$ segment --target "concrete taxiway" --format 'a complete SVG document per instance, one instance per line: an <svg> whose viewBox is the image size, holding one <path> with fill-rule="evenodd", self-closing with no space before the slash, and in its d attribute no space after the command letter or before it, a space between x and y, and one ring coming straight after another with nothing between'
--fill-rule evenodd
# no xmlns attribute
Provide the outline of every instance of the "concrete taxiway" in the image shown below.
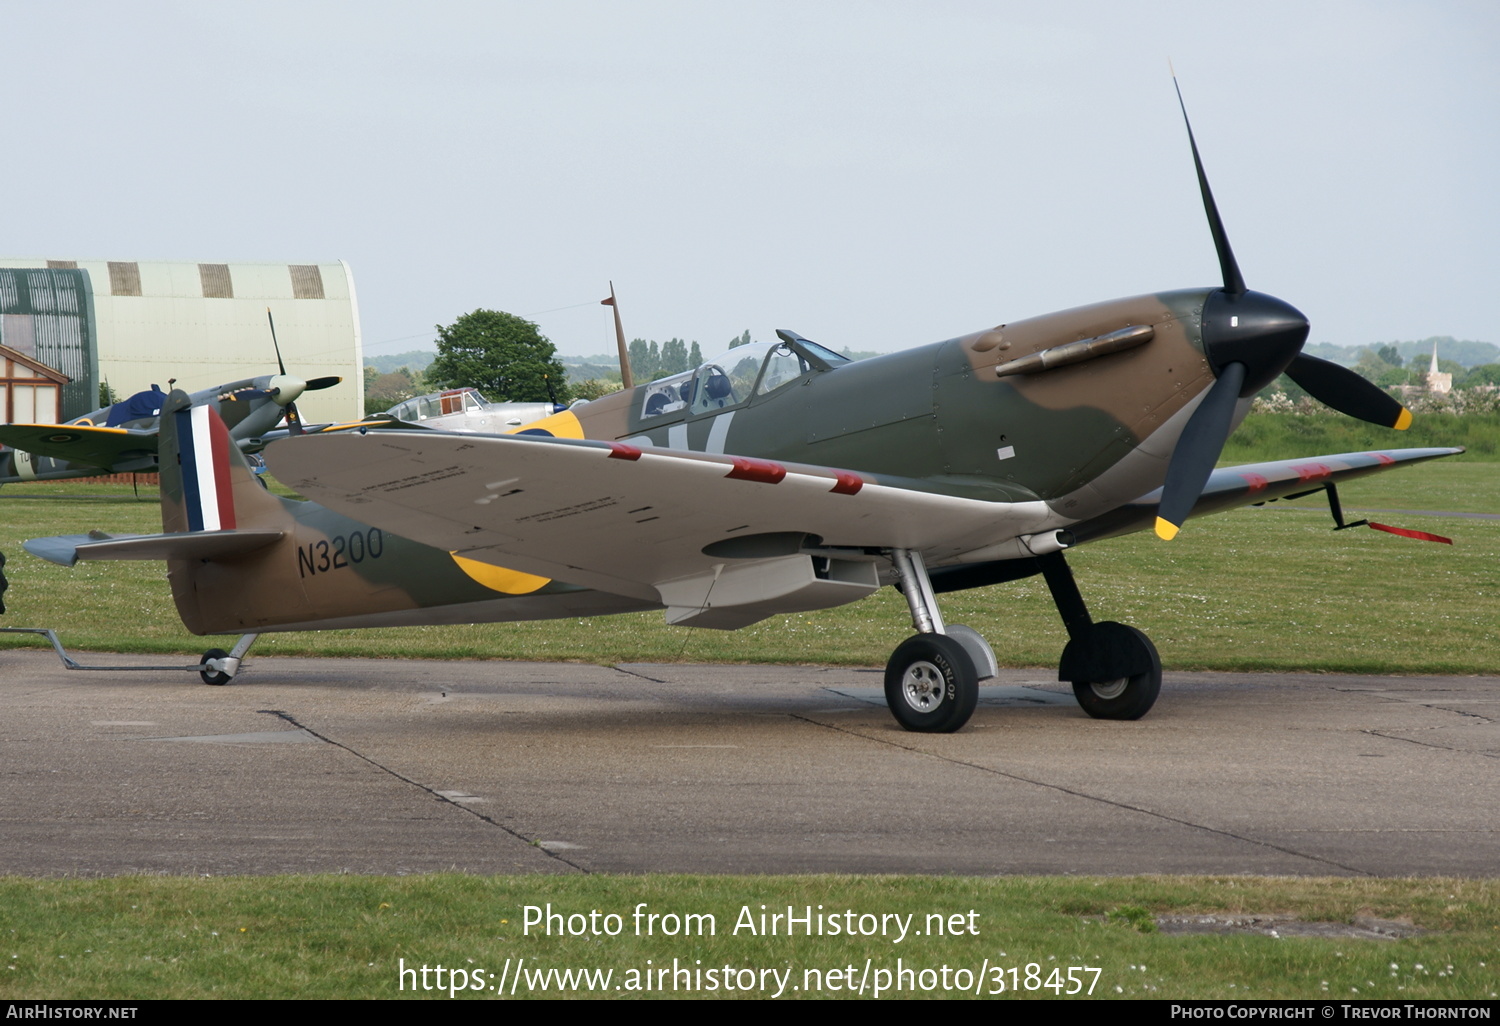
<svg viewBox="0 0 1500 1026"><path fill-rule="evenodd" d="M1154 712L1135 723L1091 721L1044 670L1008 671L985 688L972 724L957 735L916 735L900 730L885 710L879 671L826 667L562 664L255 658L230 687L205 687L193 673L65 671L48 651L0 651L0 873L50 875L332 872L792 872L1397 875L1495 875L1500 866L1494 796L1500 793L1500 679L1169 673ZM97 656L84 662L131 663L130 656Z"/></svg>

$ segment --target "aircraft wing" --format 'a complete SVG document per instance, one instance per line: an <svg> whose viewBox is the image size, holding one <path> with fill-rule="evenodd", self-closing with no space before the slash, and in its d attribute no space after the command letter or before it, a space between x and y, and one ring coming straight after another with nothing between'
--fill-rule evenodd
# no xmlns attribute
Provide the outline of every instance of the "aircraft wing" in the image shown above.
<svg viewBox="0 0 1500 1026"><path fill-rule="evenodd" d="M1462 453L1463 448L1413 448L1329 455L1216 468L1189 516L1195 517L1317 490L1328 484L1336 484L1402 466ZM1080 544L1151 528L1155 520L1161 493L1159 489L1131 503L1068 528Z"/></svg>
<svg viewBox="0 0 1500 1026"><path fill-rule="evenodd" d="M157 452L158 435L156 430L125 429L84 425L10 424L0 426L0 443L33 455L49 457L108 470L117 462Z"/></svg>
<svg viewBox="0 0 1500 1026"><path fill-rule="evenodd" d="M851 601L879 586L873 555L862 548L912 547L936 561L1042 529L1051 514L1043 502L991 502L916 490L851 472L749 458L547 437L372 432L307 436L280 442L266 450L268 464L279 480L326 507L383 529L476 560L667 605L669 620L705 626L737 626L780 611ZM693 620L680 610L737 604L759 614L740 620L726 611L722 623ZM817 577L806 551L822 547L833 557L819 580L796 598L793 577ZM814 601L813 591L835 592L841 574L853 592L837 601Z"/></svg>
<svg viewBox="0 0 1500 1026"><path fill-rule="evenodd" d="M362 421L315 424L305 424L302 429L305 434L369 431L430 431L431 429L419 423L399 420L384 413L368 414ZM245 439L240 444L241 451L250 452L259 451L271 443L295 436L286 428L277 428L252 439ZM254 449L247 444L254 442Z"/></svg>

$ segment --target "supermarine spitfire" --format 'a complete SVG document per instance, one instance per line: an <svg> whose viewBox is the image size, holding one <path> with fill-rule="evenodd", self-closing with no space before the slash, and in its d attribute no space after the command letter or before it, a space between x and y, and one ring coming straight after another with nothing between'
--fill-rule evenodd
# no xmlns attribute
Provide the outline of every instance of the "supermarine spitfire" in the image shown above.
<svg viewBox="0 0 1500 1026"><path fill-rule="evenodd" d="M202 673L211 684L227 682L258 631L537 619L663 608L670 623L730 630L776 614L841 605L895 583L905 595L917 633L897 648L886 667L886 692L894 717L909 730L947 732L964 726L976 706L979 680L995 675L995 655L976 630L943 622L937 594L1043 574L1070 636L1058 669L1090 716L1133 720L1152 708L1161 682L1160 658L1140 630L1091 618L1064 559L1068 547L1150 527L1169 541L1190 516L1324 488L1354 477L1462 450L1429 449L1336 455L1215 470L1223 443L1254 395L1284 371L1324 403L1363 420L1403 428L1411 417L1391 398L1350 371L1301 354L1309 323L1287 302L1245 288L1193 144L1201 194L1221 266L1223 286L1161 292L1023 320L857 363L787 330L775 341L738 347L688 373L630 389L494 436L358 429L286 439L266 450L270 471L314 503L279 499L255 485L215 414L179 392L162 412L163 473L163 534L140 537L85 536L28 542L30 551L67 564L79 558L167 559L175 604L194 633L245 633L233 653L209 652Z"/></svg>
<svg viewBox="0 0 1500 1026"><path fill-rule="evenodd" d="M64 424L0 424L0 445L12 447L0 453L0 484L40 480L53 480L121 473L150 473L158 471L158 421L168 395L155 386ZM231 438L243 452L259 452L263 436L289 415L295 416L294 400L306 391L330 387L342 380L335 376L304 381L281 373L237 380L191 393L188 399L196 405L212 404L229 427Z"/></svg>
<svg viewBox="0 0 1500 1026"><path fill-rule="evenodd" d="M154 383L151 388L62 424L0 424L0 445L11 449L0 452L0 483L89 477L103 474L158 472L158 434L160 413L169 396ZM268 308L268 323L278 362L278 373L228 382L191 393L187 398L194 406L211 405L228 428L232 441L244 453L260 452L264 445L264 436L285 418L289 433L301 432L301 419L294 401L306 392L325 389L341 383L342 377L328 376L305 380L288 374L276 340L274 322Z"/></svg>

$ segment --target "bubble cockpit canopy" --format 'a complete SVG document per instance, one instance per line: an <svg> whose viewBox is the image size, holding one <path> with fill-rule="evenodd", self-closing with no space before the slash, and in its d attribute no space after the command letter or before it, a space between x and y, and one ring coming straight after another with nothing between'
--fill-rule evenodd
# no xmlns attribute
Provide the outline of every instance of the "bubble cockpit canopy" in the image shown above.
<svg viewBox="0 0 1500 1026"><path fill-rule="evenodd" d="M684 413L694 416L708 414L742 404L751 398L777 390L812 373L826 371L848 362L848 358L789 332L777 332L783 339L775 342L757 342L734 347L691 370L656 380L644 386L641 413L643 418Z"/></svg>

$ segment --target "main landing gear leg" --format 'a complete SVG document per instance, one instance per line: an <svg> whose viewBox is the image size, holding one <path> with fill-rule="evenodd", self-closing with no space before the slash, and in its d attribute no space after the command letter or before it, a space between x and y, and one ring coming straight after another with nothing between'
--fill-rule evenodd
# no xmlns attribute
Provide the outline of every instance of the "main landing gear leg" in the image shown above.
<svg viewBox="0 0 1500 1026"><path fill-rule="evenodd" d="M977 705L978 681L997 674L993 652L979 634L963 625L944 626L922 555L915 550L893 549L887 553L897 573L918 634L899 645L888 662L885 675L885 692L891 712L902 727L910 731L945 733L957 731L967 723Z"/></svg>
<svg viewBox="0 0 1500 1026"><path fill-rule="evenodd" d="M1141 718L1154 704L1161 684L1161 667L1158 652L1147 636L1133 627L1110 621L1094 624L1061 551L1037 557L1047 584L1070 637L1059 666L1059 679L1071 682L1079 705L1093 718L1129 720Z"/></svg>
<svg viewBox="0 0 1500 1026"><path fill-rule="evenodd" d="M246 634L241 636L232 650L228 652L217 648L206 651L201 658L200 675L205 684L218 686L227 685L239 671L243 658L258 637L258 634Z"/></svg>

